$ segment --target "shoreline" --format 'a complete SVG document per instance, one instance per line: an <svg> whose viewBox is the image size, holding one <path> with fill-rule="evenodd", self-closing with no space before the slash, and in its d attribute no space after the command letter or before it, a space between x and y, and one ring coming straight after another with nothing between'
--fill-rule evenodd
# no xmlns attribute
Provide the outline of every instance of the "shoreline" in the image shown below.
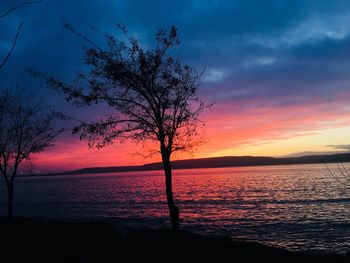
<svg viewBox="0 0 350 263"><path fill-rule="evenodd" d="M193 159L177 160L172 161L172 169L175 170L201 169L216 168L252 167L267 166L292 165L319 164L343 163L350 162L350 153L341 153L343 154L323 155L311 155L296 157L279 157L257 156L234 156L214 157ZM161 162L154 163L150 163L142 165L128 166L118 166L96 167L88 167L75 170L55 172L30 174L24 174L19 177L46 176L79 175L84 174L116 173L131 172L154 171L158 171L163 170L163 166Z"/></svg>
<svg viewBox="0 0 350 263"><path fill-rule="evenodd" d="M273 261L285 262L311 261L316 260L320 262L348 262L350 258L350 253L343 255L333 253L327 254L319 254L314 251L294 252L281 248L265 245L255 242L236 240L226 236L202 235L186 231L180 231L176 236L168 229L150 229L146 228L132 231L122 232L117 230L112 224L105 222L94 222L90 221L70 222L59 220L43 220L27 218L16 218L10 221L6 219L0 219L0 230L2 234L1 244L3 251L13 251L13 255L20 260L30 258L37 261L48 259L44 254L57 255L60 260L64 262L68 258L81 262L106 262L110 259L118 260L122 259L122 262L145 262L150 260L158 262L177 262L185 260L195 261L214 260L218 262L225 262L229 259L239 259L243 261L268 262ZM40 251L46 251L43 255ZM15 253L22 251L26 253Z"/></svg>

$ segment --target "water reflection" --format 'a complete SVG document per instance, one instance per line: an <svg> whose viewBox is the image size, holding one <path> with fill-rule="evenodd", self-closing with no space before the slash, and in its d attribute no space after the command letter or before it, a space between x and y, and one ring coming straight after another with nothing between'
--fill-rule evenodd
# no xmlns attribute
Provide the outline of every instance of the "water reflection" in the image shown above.
<svg viewBox="0 0 350 263"><path fill-rule="evenodd" d="M314 249L334 250L340 252L348 250L350 244L349 211L350 193L334 180L323 165L295 165L291 166L274 166L235 168L180 170L174 171L174 193L181 210L181 219L184 228L197 232L229 235L235 238L243 238L286 247L293 250ZM150 227L168 226L168 214L165 199L164 179L161 171L151 171L148 172L69 176L60 176L48 178L19 178L15 195L15 211L16 215L50 218L83 219L107 219L123 226L135 226L146 225ZM5 214L4 192L1 188L0 214Z"/></svg>

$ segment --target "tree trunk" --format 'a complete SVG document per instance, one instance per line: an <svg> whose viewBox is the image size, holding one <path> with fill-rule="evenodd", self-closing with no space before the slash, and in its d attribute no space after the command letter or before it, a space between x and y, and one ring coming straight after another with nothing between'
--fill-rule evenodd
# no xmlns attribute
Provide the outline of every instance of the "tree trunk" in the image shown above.
<svg viewBox="0 0 350 263"><path fill-rule="evenodd" d="M175 206L173 197L172 184L172 172L171 167L170 158L171 157L166 154L162 153L163 169L164 167L166 186L166 194L169 212L171 220L172 228L173 232L178 232L179 228L179 207Z"/></svg>
<svg viewBox="0 0 350 263"><path fill-rule="evenodd" d="M7 215L8 219L12 219L13 217L13 200L14 186L13 182L9 182L7 183L8 197L8 211Z"/></svg>

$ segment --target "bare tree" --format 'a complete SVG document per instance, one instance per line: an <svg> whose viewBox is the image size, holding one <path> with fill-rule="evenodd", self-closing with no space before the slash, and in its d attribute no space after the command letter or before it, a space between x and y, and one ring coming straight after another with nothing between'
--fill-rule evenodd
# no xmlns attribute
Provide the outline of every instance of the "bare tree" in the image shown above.
<svg viewBox="0 0 350 263"><path fill-rule="evenodd" d="M203 72L199 73L191 66L182 63L180 59L169 54L169 49L180 44L176 27L172 27L169 31L159 30L156 35L156 47L147 49L142 47L137 39L130 37L124 26L119 26L126 41L119 40L110 34L102 33L106 40L107 48L101 48L66 24L67 28L82 38L88 45L85 49L85 63L91 68L88 74L81 73L73 84L68 85L57 79L37 73L33 75L44 77L50 86L57 90L63 91L66 95L65 99L81 106L88 106L92 104L105 103L113 111L103 118L92 123L83 122L74 128L73 132L79 134L81 139L88 139L90 147L100 148L110 144L116 139L123 140L129 139L135 142L158 144L156 148L150 149L148 156L160 153L165 174L167 202L173 230L177 231L179 227L179 208L175 205L172 187L172 176L171 157L174 152L188 150L199 144L197 128L199 123L198 117L207 106L203 102L197 94Z"/></svg>
<svg viewBox="0 0 350 263"><path fill-rule="evenodd" d="M4 66L10 57L17 43L18 38L20 34L20 32L23 26L23 22L21 22L18 26L13 40L12 43L11 47L7 53L4 57L0 62L0 69ZM21 2L14 6L9 9L3 13L0 13L0 19L2 19L10 14L19 8L26 5L37 3L43 1L41 0L34 0L32 1L27 1Z"/></svg>
<svg viewBox="0 0 350 263"><path fill-rule="evenodd" d="M60 131L54 127L54 121L61 116L59 113L54 112L51 108L40 103L35 103L29 98L16 92L5 90L0 92L0 173L3 177L7 186L8 196L8 218L13 218L13 202L14 182L21 164L30 160L32 154L41 152L52 145L53 140Z"/></svg>

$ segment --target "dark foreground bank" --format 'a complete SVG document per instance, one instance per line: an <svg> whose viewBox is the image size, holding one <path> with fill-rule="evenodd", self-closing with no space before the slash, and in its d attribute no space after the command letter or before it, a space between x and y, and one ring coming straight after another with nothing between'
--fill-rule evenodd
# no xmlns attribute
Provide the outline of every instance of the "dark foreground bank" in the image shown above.
<svg viewBox="0 0 350 263"><path fill-rule="evenodd" d="M209 237L181 231L178 235L174 235L168 230L145 230L141 232L131 232L123 234L115 230L110 224L98 223L69 223L57 221L44 221L25 219L17 219L10 221L0 218L0 252L0 262L102 262L235 262L350 262L350 257L333 254L325 255L319 255L304 253L296 253L251 242L238 242L225 237Z"/></svg>

